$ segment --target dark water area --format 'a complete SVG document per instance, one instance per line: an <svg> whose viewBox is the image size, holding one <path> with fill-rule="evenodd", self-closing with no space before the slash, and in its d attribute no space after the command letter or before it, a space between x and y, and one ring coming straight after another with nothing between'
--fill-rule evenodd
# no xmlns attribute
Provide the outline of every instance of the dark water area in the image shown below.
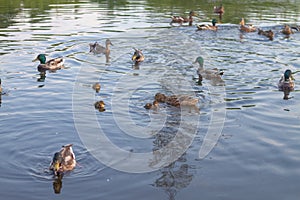
<svg viewBox="0 0 300 200"><path fill-rule="evenodd" d="M209 23L214 18L218 19L212 8L221 1L126 1L75 0L47 1L0 1L0 77L2 81L2 90L0 106L0 163L1 199L19 199L162 199L286 199L293 200L299 198L300 158L300 134L299 71L300 33L296 31L288 37L281 32L284 25L300 25L300 1L222 1L225 11L217 31L197 31L196 24ZM54 153L67 143L72 143L78 164L73 171L67 172L61 180L55 179L48 168ZM177 108L161 103L158 109L146 110L143 105L152 102L156 93L188 95L200 100L196 107ZM48 58L63 57L65 61L63 69L43 74L37 71L37 62L31 62L39 53L45 53ZM199 56L203 56L205 69L218 68L224 72L221 82L204 78L202 84L198 84L198 64L193 62ZM290 93L288 101L283 99L284 94L276 86L285 69L292 69L295 80L295 90ZM256 33L244 33L239 30L239 22L242 17L249 23L263 30L272 30L275 34L273 41ZM192 26L169 25L173 14L187 16L192 9L197 13ZM89 44L97 42L103 46L108 37L112 43L109 56L89 54ZM142 49L146 60L137 66L132 63L133 48ZM94 103L100 100L105 102L105 112L95 110ZM97 94L91 87L96 82L101 82L101 90ZM56 195L54 187L60 188L60 192Z"/></svg>

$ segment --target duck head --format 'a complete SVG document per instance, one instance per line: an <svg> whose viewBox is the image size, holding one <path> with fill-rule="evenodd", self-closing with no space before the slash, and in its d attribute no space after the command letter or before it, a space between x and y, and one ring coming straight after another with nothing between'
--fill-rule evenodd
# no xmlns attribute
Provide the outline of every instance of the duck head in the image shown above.
<svg viewBox="0 0 300 200"><path fill-rule="evenodd" d="M45 64L46 62L46 58L45 54L40 54L33 60L32 61L32 62L39 61L40 61L41 64Z"/></svg>
<svg viewBox="0 0 300 200"><path fill-rule="evenodd" d="M292 76L292 71L288 69L284 72L284 77L285 81L288 81Z"/></svg>
<svg viewBox="0 0 300 200"><path fill-rule="evenodd" d="M60 152L56 152L53 157L52 161L52 165L51 167L54 173L54 175L58 175L59 174L61 170L60 171L61 167L62 159Z"/></svg>
<svg viewBox="0 0 300 200"><path fill-rule="evenodd" d="M215 26L217 22L217 20L216 19L212 19L212 25Z"/></svg>
<svg viewBox="0 0 300 200"><path fill-rule="evenodd" d="M113 45L110 40L111 39L107 39L106 42L106 46L112 45L113 47Z"/></svg>
<svg viewBox="0 0 300 200"><path fill-rule="evenodd" d="M204 61L203 57L199 56L200 57L197 57L194 63L198 63L201 69L202 67L203 69Z"/></svg>

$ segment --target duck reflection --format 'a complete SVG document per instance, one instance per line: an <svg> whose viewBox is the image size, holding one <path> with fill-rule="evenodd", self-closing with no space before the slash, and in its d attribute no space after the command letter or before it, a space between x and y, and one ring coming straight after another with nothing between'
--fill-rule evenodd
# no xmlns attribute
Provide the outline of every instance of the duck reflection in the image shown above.
<svg viewBox="0 0 300 200"><path fill-rule="evenodd" d="M173 162L171 161L169 165L160 169L161 174L154 182L153 186L163 189L168 196L168 200L174 200L177 193L182 189L186 187L192 182L193 174L189 171L190 167L187 163L186 153L186 147L189 145L193 138L193 134L185 134L177 130L184 125L185 127L184 122L180 121L181 115L180 113L172 112L166 121L164 128L160 132L155 135L155 139L153 142L153 158L149 164L151 166L155 166L167 160L173 160L175 155L180 155L178 159Z"/></svg>
<svg viewBox="0 0 300 200"><path fill-rule="evenodd" d="M185 188L191 183L194 174L190 174L188 170L189 168L188 164L182 164L178 167L176 167L176 162L175 162L166 167L161 170L162 175L155 181L154 186L161 188L166 192L169 198L169 200L174 200L176 195L179 190Z"/></svg>
<svg viewBox="0 0 300 200"><path fill-rule="evenodd" d="M2 100L2 81L0 77L0 106L1 108Z"/></svg>
<svg viewBox="0 0 300 200"><path fill-rule="evenodd" d="M57 175L54 179L53 184L53 189L55 194L60 194L62 186L62 182L63 174L61 174Z"/></svg>

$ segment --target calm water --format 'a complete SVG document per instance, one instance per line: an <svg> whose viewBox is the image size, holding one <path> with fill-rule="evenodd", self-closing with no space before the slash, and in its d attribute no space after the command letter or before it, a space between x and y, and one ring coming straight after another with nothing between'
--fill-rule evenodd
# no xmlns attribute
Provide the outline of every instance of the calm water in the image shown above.
<svg viewBox="0 0 300 200"><path fill-rule="evenodd" d="M225 12L218 32L198 32L194 26L171 27L169 23L171 14L186 14L193 9L198 13L195 23L208 22L216 15L211 11L216 2L210 1L185 2L178 0L171 3L163 1L76 1L59 1L13 1L0 1L1 22L0 27L0 77L2 81L3 93L1 97L0 118L1 195L2 199L183 199L298 199L300 195L299 187L300 171L300 135L299 72L300 33L296 33L287 38L280 33L283 23L295 24L300 21L300 1L223 1ZM61 183L54 179L48 169L53 153L66 143L73 143L78 164L75 170L65 175ZM152 101L156 92L186 94L199 98L200 113L195 109L185 109L181 110L163 105L157 110L148 111L143 108L144 104ZM224 71L224 84L217 85L205 79L202 85L197 85L195 58L200 55L204 56L206 68L218 68ZM30 62L40 53L46 53L49 58L61 56L65 57L65 68L42 76L36 69L38 64ZM288 100L283 100L283 93L277 90L277 81L287 67L295 71L296 87ZM241 17L263 29L272 29L276 35L273 42L255 33L242 34L238 29L238 23ZM97 41L103 45L107 37L113 42L109 61L102 55L90 55L88 44ZM138 68L132 65L131 58L133 47L142 49L147 58ZM216 145L203 160L199 158L199 150L212 137ZM167 159L178 149L182 151L173 163L164 167L157 160ZM93 103L102 99L106 104L105 112L95 111ZM92 84L99 81L102 86L100 93L92 91ZM169 147L165 156L152 153L165 146ZM53 183L63 185L59 194L54 194ZM112 151L106 140L111 142L123 152ZM176 135L184 135L185 139L172 143Z"/></svg>

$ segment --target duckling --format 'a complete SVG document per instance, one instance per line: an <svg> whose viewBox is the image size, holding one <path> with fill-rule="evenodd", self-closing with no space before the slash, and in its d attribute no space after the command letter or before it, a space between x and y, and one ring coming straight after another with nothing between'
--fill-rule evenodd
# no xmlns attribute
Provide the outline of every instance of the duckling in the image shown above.
<svg viewBox="0 0 300 200"><path fill-rule="evenodd" d="M225 12L224 6L222 4L219 6L214 6L214 13L220 14L219 15L220 22L222 20L222 16Z"/></svg>
<svg viewBox="0 0 300 200"><path fill-rule="evenodd" d="M105 104L102 100L100 101L95 102L94 107L95 105L95 109L97 109L101 112L105 111Z"/></svg>
<svg viewBox="0 0 300 200"><path fill-rule="evenodd" d="M161 93L157 93L155 96L155 99L157 102L166 103L169 105L176 107L185 106L196 106L197 102L198 104L198 99L195 99L189 96L185 95L175 95L167 96Z"/></svg>
<svg viewBox="0 0 300 200"><path fill-rule="evenodd" d="M152 104L150 103L145 103L147 104L143 107L146 109L154 109L158 108L159 104L160 103L156 100L154 100Z"/></svg>
<svg viewBox="0 0 300 200"><path fill-rule="evenodd" d="M255 32L256 30L256 26L255 28L252 24L246 25L245 24L244 18L242 18L240 22L240 30L244 32Z"/></svg>
<svg viewBox="0 0 300 200"><path fill-rule="evenodd" d="M135 51L132 57L132 61L133 61L137 64L144 61L145 58L142 52L143 51L135 48L133 48Z"/></svg>
<svg viewBox="0 0 300 200"><path fill-rule="evenodd" d="M284 92L284 99L288 99L288 96L290 92L294 90L295 85L294 81L294 77L292 75L292 71L289 69L287 69L281 77L278 83L278 88L279 90Z"/></svg>
<svg viewBox="0 0 300 200"><path fill-rule="evenodd" d="M281 32L286 35L289 35L294 33L289 25L284 25L284 27L282 31Z"/></svg>
<svg viewBox="0 0 300 200"><path fill-rule="evenodd" d="M96 83L95 84L94 83L92 87L98 94L99 92L101 88L101 87L100 83Z"/></svg>
<svg viewBox="0 0 300 200"><path fill-rule="evenodd" d="M273 40L274 36L274 32L272 30L264 31L260 29L258 29L258 33L259 35L263 35L267 37L271 40Z"/></svg>
<svg viewBox="0 0 300 200"><path fill-rule="evenodd" d="M212 25L205 24L197 25L197 29L200 30L211 30L215 31L219 28L216 26L217 20L216 19L212 19Z"/></svg>
<svg viewBox="0 0 300 200"><path fill-rule="evenodd" d="M189 26L192 26L193 20L193 16L197 16L197 15L194 11L190 11L189 16L189 17L173 16L172 17L172 21L170 23L171 26L173 23L179 23L181 25L184 23L189 23Z"/></svg>
<svg viewBox="0 0 300 200"><path fill-rule="evenodd" d="M46 62L46 58L45 54L40 54L31 62L34 62L38 60L40 61L40 63L37 68L39 72L44 72L48 70L58 70L62 68L63 68L64 61L62 57L52 59Z"/></svg>
<svg viewBox="0 0 300 200"><path fill-rule="evenodd" d="M98 44L98 42L96 42L93 44L91 43L89 44L90 48L90 52L94 53L95 54L103 54L101 53L108 55L110 54L110 46L114 46L113 45L110 40L111 39L107 39L105 43L105 47Z"/></svg>
<svg viewBox="0 0 300 200"><path fill-rule="evenodd" d="M72 148L72 144L68 144L61 147L63 148L58 152L55 153L51 163L49 169L53 171L54 175L57 176L67 171L70 171L74 169L76 165L76 162L75 155Z"/></svg>

